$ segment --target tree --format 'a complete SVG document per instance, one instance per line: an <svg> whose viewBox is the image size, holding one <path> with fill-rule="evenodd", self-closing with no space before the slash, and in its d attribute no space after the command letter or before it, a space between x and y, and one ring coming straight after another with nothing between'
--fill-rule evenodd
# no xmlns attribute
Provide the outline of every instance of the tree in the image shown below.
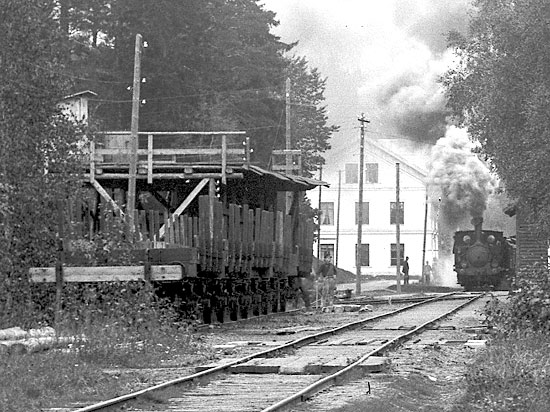
<svg viewBox="0 0 550 412"><path fill-rule="evenodd" d="M230 1L226 0L192 0L183 2L179 0L147 1L138 2L126 0L64 0L69 32L73 40L73 71L81 89L91 89L100 94L92 113L96 119L101 119L105 129L128 129L131 117L131 84L135 33L140 33L148 44L142 58L142 76L147 79L141 88L142 99L147 103L140 108L140 129L168 131L195 130L245 130L250 137L254 155L253 161L265 166L269 161L272 149L284 149L284 90L286 77L290 75L296 85L293 98L308 105L318 106L323 101L324 82L316 70L309 70L306 60L288 58L286 54L295 45L282 42L269 31L278 24L273 13L262 8L257 0ZM323 125L326 120L325 109L303 106L293 107L293 127L297 127L295 147L306 150L306 171L319 163L318 153L328 149L327 136L336 129Z"/></svg>
<svg viewBox="0 0 550 412"><path fill-rule="evenodd" d="M329 140L333 133L338 132L339 126L327 124L328 118L326 112L326 106L322 106L325 100L324 93L327 79L322 79L318 69L309 69L307 59L303 57L295 57L289 60L289 76L291 80L291 130L295 140L294 147L302 151L302 164L304 173L309 175L320 167L325 162L321 155L330 148Z"/></svg>
<svg viewBox="0 0 550 412"><path fill-rule="evenodd" d="M534 212L532 215L542 232L548 234L550 226L550 179L545 172L550 154L550 50L547 46L550 42L550 4L545 0L475 0L477 12L472 18L468 38L454 33L450 38L458 57L457 66L448 72L444 78L450 106L462 125L466 126L471 136L480 142L481 148L506 186L507 192L523 206L523 210Z"/></svg>
<svg viewBox="0 0 550 412"><path fill-rule="evenodd" d="M78 181L75 174L77 162L76 153L76 143L81 136L71 122L62 114L57 105L68 88L70 79L66 75L66 61L69 55L68 42L60 33L56 19L57 11L52 2L36 0L22 2L15 0L0 0L0 28L4 45L0 51L0 163L0 288L0 312L5 315L14 300L26 297L27 288L24 281L29 266L50 261L54 257L57 215L55 203L75 190Z"/></svg>

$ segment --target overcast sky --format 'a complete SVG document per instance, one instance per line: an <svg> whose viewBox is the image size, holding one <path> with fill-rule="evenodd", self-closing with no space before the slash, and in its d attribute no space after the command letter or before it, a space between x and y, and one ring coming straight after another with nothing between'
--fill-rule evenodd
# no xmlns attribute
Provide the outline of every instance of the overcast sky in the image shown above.
<svg viewBox="0 0 550 412"><path fill-rule="evenodd" d="M300 42L294 53L306 58L328 80L325 94L329 115L329 123L341 126L341 130L331 141L335 149L360 137L358 116L362 111L371 122L368 128L368 136L383 138L402 136L415 141L434 142L444 134L446 122L443 110L444 99L436 80L452 62L452 54L446 48L446 33L450 30L466 31L470 0L263 0L264 8L275 12L281 25L273 31L285 42Z"/></svg>

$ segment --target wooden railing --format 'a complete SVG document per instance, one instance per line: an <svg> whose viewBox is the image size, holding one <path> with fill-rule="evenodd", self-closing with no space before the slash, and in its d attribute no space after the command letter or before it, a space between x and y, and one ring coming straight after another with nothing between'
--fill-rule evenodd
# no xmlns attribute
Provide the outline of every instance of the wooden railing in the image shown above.
<svg viewBox="0 0 550 412"><path fill-rule="evenodd" d="M140 132L138 136L137 165L138 174L147 175L148 182L152 183L156 168L167 168L173 166L183 167L192 164L213 164L225 166L229 164L250 164L250 147L249 138L245 136L245 132ZM104 169L123 168L129 167L131 154L130 149L131 132L121 131L123 132L104 132L97 134L90 143L89 152L90 163L89 168L91 178L103 173Z"/></svg>

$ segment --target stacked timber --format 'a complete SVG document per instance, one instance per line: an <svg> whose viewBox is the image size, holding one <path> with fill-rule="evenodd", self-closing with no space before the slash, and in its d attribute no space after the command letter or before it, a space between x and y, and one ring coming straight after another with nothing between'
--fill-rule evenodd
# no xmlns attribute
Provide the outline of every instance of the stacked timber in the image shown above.
<svg viewBox="0 0 550 412"><path fill-rule="evenodd" d="M54 329L50 327L46 327L37 329L31 329L26 331L19 327L13 327L0 330L0 355L13 355L37 352L59 347L66 346L74 341L74 338L68 337L57 337Z"/></svg>

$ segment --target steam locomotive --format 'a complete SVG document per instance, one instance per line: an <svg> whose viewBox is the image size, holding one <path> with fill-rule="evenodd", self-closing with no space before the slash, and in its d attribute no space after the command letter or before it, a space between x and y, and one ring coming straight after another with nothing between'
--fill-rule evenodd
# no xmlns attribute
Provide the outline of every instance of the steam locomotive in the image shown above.
<svg viewBox="0 0 550 412"><path fill-rule="evenodd" d="M505 237L502 232L482 229L483 220L480 216L471 220L475 230L463 231L457 231L454 236L453 254L455 258L454 269L457 274L458 282L466 291L488 289L505 290L510 288L510 280L515 271L515 244L513 239Z"/></svg>

